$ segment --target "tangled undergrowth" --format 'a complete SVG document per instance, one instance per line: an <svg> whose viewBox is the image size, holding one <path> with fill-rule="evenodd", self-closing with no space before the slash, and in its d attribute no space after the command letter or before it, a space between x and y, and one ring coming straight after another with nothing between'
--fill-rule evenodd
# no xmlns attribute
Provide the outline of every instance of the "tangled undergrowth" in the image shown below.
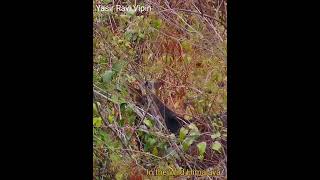
<svg viewBox="0 0 320 180"><path fill-rule="evenodd" d="M93 164L94 170L93 179L185 179L192 176L181 176L174 174L163 176L155 176L150 172L178 172L177 169L193 170L198 179L227 179L227 123L226 119L227 105L227 67L226 6L226 0L208 0L202 1L186 0L160 1L162 0L128 1L94 0L93 4L94 8L94 71L93 138ZM165 105L182 118L183 126L176 134L170 133L167 129L162 117L156 113L156 108L150 99L151 92ZM127 6L131 5L150 6L152 11L137 12L129 11L125 12L97 11L99 5L112 7L118 5ZM144 86L145 82L153 82L156 86L151 89ZM148 99L147 103L143 103L144 96ZM212 174L202 174L205 170Z"/></svg>

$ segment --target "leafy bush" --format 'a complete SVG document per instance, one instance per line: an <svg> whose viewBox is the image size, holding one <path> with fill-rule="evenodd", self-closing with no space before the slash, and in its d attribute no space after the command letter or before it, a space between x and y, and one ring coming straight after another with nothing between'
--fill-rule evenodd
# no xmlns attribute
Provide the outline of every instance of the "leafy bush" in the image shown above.
<svg viewBox="0 0 320 180"><path fill-rule="evenodd" d="M219 168L224 173L226 166L226 153L227 129L221 119L215 117L220 114L227 111L227 86L226 47L227 43L226 34L226 13L223 8L227 5L210 0L201 5L202 13L198 11L200 5L195 3L196 9L189 0L179 4L171 3L173 9L169 9L164 2L151 0L141 2L146 5L152 2L152 11L141 13L101 12L94 9L94 37L93 41L94 55L93 80L94 84L93 125L94 132L93 149L94 179L127 179L139 176L145 176L145 169L165 169L185 166L189 163L194 165L207 163L209 157L214 164L209 164L203 167ZM146 115L147 109L141 111L137 108L139 101L132 93L132 87L136 87L137 83L147 80L151 81L155 80L164 82L156 94L166 105L184 118L188 124L181 128L177 137L166 133L159 127L154 118ZM100 3L109 4L114 2L107 0L100 1L94 0L94 6ZM226 179L226 173L216 178Z"/></svg>

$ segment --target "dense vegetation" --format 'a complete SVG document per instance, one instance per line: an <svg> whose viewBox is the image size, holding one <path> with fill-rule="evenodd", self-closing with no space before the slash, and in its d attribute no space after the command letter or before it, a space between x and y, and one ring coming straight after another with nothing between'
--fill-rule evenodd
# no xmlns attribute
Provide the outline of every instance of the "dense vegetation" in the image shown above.
<svg viewBox="0 0 320 180"><path fill-rule="evenodd" d="M222 0L206 0L202 1L192 0L162 0L130 1L94 0L94 37L93 41L94 49L94 67L93 142L93 152L94 179L169 179L178 178L178 176L147 176L147 170L169 170L182 168L209 170L214 170L219 173L206 178L217 179L227 179L227 161L226 148L227 130L226 123L220 115L227 112L227 75L226 56L227 52L226 21L226 2ZM141 106L140 96L143 89L141 85L145 82L161 82L154 93L166 106L182 117L186 122L177 135L171 134L158 125L159 118L148 112L151 107ZM117 4L125 6L132 5L151 6L152 11L138 12L131 11L121 12L98 11L97 5L113 6Z"/></svg>

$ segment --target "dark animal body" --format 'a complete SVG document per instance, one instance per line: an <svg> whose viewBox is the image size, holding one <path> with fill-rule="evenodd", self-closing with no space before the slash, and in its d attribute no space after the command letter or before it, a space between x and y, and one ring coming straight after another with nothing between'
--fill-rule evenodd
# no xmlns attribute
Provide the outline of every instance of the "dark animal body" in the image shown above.
<svg viewBox="0 0 320 180"><path fill-rule="evenodd" d="M179 117L176 113L169 109L164 103L160 101L158 97L157 98L154 94L150 94L150 96L152 99L152 100L156 106L158 108L159 112L164 120L166 125L168 129L171 133L178 134L179 130L182 126L182 124L181 120L183 120L183 118Z"/></svg>
<svg viewBox="0 0 320 180"><path fill-rule="evenodd" d="M199 142L205 142L209 145L206 148L205 153L204 160L199 160L195 158L192 163L187 164L183 161L177 161L180 167L186 168L190 167L196 169L204 169L208 167L213 167L220 163L220 161L222 158L222 154L212 151L211 146L213 142L211 137L212 131L211 123L208 121L215 120L223 122L223 127L227 129L227 112L215 115L208 119L204 117L200 118L195 117L188 121L187 121L168 107L164 102L162 102L155 91L160 84L156 84L147 83L140 85L140 89L135 88L135 100L136 104L146 110L155 117L161 116L169 132L178 135L181 127L186 123L191 122L195 123L202 135L191 145L189 149L186 153L192 156L197 157L199 154L197 144ZM145 146L145 141L144 136L139 136L137 142L139 148L144 150ZM221 142L224 152L227 153L227 146L226 139L222 139Z"/></svg>
<svg viewBox="0 0 320 180"><path fill-rule="evenodd" d="M182 122L187 122L184 118L180 116L163 103L155 94L155 90L159 89L160 85L161 87L161 82L155 82L157 83L147 81L142 85L144 86L140 86L140 89L136 89L136 92L138 92L138 97L136 97L136 102L142 106L146 109L146 108L150 100L154 106L151 108L149 108L149 112L150 113L155 116L159 115L160 114L162 118L163 118L167 128L171 133L178 134L180 129L184 123ZM225 127L227 126L227 113L225 112L214 117L222 120ZM151 109L157 109L157 112L151 111L150 110ZM145 93L141 93L144 91ZM148 93L146 93L147 90Z"/></svg>
<svg viewBox="0 0 320 180"><path fill-rule="evenodd" d="M135 102L137 102L137 105L143 108L144 109L148 109L149 113L156 117L160 115L164 121L166 126L170 133L178 134L180 129L182 126L182 119L184 122L184 118L181 117L164 104L155 94L155 90L158 89L161 84L157 83L145 82L139 89L132 87L131 86L131 90L134 90L132 94L136 94L135 98ZM149 108L148 105L152 105Z"/></svg>

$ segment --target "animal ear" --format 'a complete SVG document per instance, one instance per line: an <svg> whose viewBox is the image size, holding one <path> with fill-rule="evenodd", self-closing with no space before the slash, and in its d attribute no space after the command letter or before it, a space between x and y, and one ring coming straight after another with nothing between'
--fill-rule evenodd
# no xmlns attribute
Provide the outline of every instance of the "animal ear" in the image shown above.
<svg viewBox="0 0 320 180"><path fill-rule="evenodd" d="M145 87L151 90L151 91L155 93L155 91L159 90L159 89L164 83L161 81L146 81L144 84Z"/></svg>

